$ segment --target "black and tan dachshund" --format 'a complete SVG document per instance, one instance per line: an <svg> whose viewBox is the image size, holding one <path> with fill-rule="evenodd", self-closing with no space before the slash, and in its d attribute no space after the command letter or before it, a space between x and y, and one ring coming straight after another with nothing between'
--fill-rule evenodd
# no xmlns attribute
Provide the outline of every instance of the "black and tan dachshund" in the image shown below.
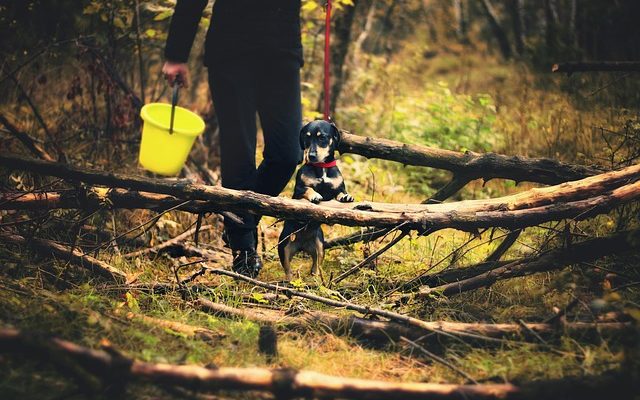
<svg viewBox="0 0 640 400"><path fill-rule="evenodd" d="M334 155L340 141L340 132L334 123L318 120L305 125L300 132L300 145L304 152L304 163L297 172L293 197L295 199L306 199L313 203L335 199L341 202L353 202L354 198L346 190L343 178L337 166ZM279 239L278 252L280 261L284 269L287 281L291 279L290 261L298 252L302 251L312 256L312 267L311 272L314 276L323 262L324 252L324 238L320 223L313 221L298 221L286 220Z"/></svg>

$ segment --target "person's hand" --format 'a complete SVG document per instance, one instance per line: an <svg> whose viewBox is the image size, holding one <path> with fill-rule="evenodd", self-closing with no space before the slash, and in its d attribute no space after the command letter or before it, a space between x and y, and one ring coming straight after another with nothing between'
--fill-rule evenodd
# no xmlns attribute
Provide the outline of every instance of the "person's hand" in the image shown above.
<svg viewBox="0 0 640 400"><path fill-rule="evenodd" d="M176 82L183 87L188 87L189 81L189 69L186 63L166 61L162 68L162 72L165 78L169 83L169 85L173 87Z"/></svg>

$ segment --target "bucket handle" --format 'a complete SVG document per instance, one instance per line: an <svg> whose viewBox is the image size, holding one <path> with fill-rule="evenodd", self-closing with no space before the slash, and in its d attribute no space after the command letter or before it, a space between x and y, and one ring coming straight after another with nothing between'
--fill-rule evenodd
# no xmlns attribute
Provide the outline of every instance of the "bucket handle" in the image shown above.
<svg viewBox="0 0 640 400"><path fill-rule="evenodd" d="M175 109L178 102L179 94L179 88L182 84L182 80L180 75L176 75L173 86L173 90L171 108L169 134L173 134L174 121L175 113Z"/></svg>

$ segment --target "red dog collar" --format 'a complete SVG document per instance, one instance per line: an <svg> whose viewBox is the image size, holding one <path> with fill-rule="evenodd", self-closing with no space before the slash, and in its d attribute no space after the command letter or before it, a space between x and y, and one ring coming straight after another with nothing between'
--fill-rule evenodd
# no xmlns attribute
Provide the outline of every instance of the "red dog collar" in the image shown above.
<svg viewBox="0 0 640 400"><path fill-rule="evenodd" d="M312 162L306 163L309 165L314 167L325 168L331 168L336 166L337 164L337 160L333 160L333 161L325 163L310 163Z"/></svg>

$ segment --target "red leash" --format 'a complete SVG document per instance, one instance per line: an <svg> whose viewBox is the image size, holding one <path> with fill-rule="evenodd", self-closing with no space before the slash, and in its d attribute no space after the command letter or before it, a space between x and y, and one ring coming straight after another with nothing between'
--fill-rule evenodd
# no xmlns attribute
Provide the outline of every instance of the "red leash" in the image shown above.
<svg viewBox="0 0 640 400"><path fill-rule="evenodd" d="M331 0L327 0L326 5L325 32L324 64L324 118L327 122L331 120L330 115L330 45L331 23L331 17L332 5Z"/></svg>

